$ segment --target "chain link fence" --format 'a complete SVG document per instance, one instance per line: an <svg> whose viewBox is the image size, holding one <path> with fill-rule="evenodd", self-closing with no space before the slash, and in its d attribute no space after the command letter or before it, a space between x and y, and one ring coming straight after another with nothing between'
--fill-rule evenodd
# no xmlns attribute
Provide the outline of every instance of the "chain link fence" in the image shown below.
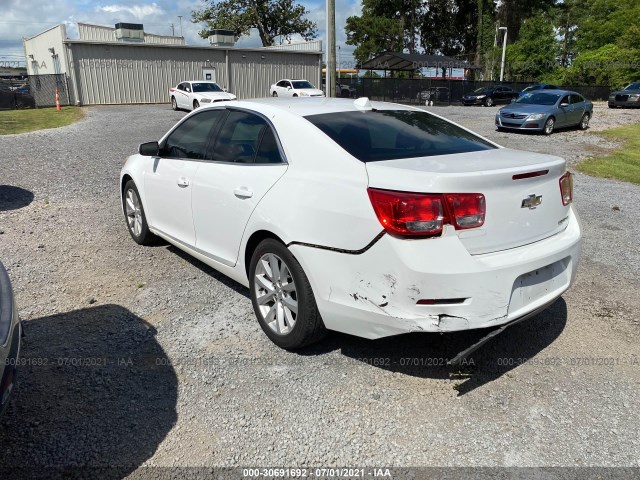
<svg viewBox="0 0 640 480"><path fill-rule="evenodd" d="M41 107L48 107L56 105L56 89L57 87L60 103L60 105L71 105L72 94L69 90L69 84L65 74L52 74L50 75L35 75L22 79L18 78L6 79L0 79L0 110L32 108Z"/></svg>
<svg viewBox="0 0 640 480"><path fill-rule="evenodd" d="M416 79L386 78L341 78L337 81L343 85L348 85L353 92L354 87L357 97L367 97L373 100L412 104L419 104L424 105L430 97L434 105L455 105L460 103L463 96L479 88L499 84L499 82L448 80L426 79L422 78ZM561 86L562 89L574 91L579 93L589 100L606 100L612 89L608 86ZM520 82L514 83L504 82L499 85L508 86L519 92L533 82Z"/></svg>

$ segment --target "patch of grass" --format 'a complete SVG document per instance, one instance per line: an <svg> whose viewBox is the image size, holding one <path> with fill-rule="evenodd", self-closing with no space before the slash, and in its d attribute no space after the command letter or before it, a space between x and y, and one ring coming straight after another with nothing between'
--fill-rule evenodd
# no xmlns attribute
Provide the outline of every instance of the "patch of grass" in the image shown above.
<svg viewBox="0 0 640 480"><path fill-rule="evenodd" d="M592 158L580 163L577 168L581 172L594 176L620 180L637 184L640 184L640 124L632 124L604 131L599 134L611 139L623 142L623 146L610 154L605 156Z"/></svg>
<svg viewBox="0 0 640 480"><path fill-rule="evenodd" d="M0 135L23 133L38 130L65 126L73 123L81 119L84 115L83 111L78 107L71 106L63 108L58 112L55 107L35 109L16 110L0 111Z"/></svg>

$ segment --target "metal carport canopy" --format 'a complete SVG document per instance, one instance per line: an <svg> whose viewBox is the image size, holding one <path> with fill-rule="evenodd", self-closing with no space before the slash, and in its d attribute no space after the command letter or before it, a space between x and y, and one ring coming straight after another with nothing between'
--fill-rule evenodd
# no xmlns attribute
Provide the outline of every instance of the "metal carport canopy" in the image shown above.
<svg viewBox="0 0 640 480"><path fill-rule="evenodd" d="M385 52L363 63L358 68L365 70L383 70L406 71L412 71L422 68L459 68L470 69L477 68L466 61L447 56L439 55L413 54L397 52Z"/></svg>

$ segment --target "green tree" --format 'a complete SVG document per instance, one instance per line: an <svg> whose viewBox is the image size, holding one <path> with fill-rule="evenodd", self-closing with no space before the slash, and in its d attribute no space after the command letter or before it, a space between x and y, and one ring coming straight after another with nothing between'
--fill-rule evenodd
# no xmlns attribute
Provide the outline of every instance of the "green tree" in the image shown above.
<svg viewBox="0 0 640 480"><path fill-rule="evenodd" d="M418 26L421 21L421 0L362 0L362 12L360 16L352 16L347 19L345 29L347 36L347 44L356 46L354 57L360 62L365 61L376 55L385 51L401 51L407 50L411 53L416 52L416 42Z"/></svg>
<svg viewBox="0 0 640 480"><path fill-rule="evenodd" d="M274 45L276 37L287 38L295 34L299 34L306 40L314 39L317 34L317 27L315 23L303 17L309 13L303 5L297 4L292 0L205 0L207 6L201 10L192 11L192 22L203 24L207 27L199 32L201 37L208 38L210 29L225 29L232 30L237 38L249 35L252 28L257 28L264 47Z"/></svg>
<svg viewBox="0 0 640 480"><path fill-rule="evenodd" d="M539 79L544 75L552 75L559 66L557 59L559 51L559 43L556 37L553 17L547 12L539 12L523 21L519 34L519 39L507 48L507 70L510 77L520 80L526 80L530 81Z"/></svg>

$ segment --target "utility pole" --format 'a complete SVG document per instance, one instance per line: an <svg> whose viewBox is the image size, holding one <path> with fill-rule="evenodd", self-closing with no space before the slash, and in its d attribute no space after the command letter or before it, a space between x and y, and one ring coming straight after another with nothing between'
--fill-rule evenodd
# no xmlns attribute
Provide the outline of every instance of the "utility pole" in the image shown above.
<svg viewBox="0 0 640 480"><path fill-rule="evenodd" d="M326 97L336 97L336 53L335 30L335 0L326 0L326 16L327 26L326 30L327 42L326 50L327 54L326 75Z"/></svg>
<svg viewBox="0 0 640 480"><path fill-rule="evenodd" d="M337 70L336 74L338 79L341 77L340 72L341 68L340 51L340 45L338 45L337 48Z"/></svg>
<svg viewBox="0 0 640 480"><path fill-rule="evenodd" d="M175 36L174 25L172 22L170 25L172 32L172 36Z"/></svg>
<svg viewBox="0 0 640 480"><path fill-rule="evenodd" d="M506 50L507 38L507 27L499 27L499 30L504 30L503 44L502 53L501 68L500 77L500 81L502 84L504 75L505 59Z"/></svg>
<svg viewBox="0 0 640 480"><path fill-rule="evenodd" d="M178 15L180 27L180 36L183 37L182 20L182 15Z"/></svg>

